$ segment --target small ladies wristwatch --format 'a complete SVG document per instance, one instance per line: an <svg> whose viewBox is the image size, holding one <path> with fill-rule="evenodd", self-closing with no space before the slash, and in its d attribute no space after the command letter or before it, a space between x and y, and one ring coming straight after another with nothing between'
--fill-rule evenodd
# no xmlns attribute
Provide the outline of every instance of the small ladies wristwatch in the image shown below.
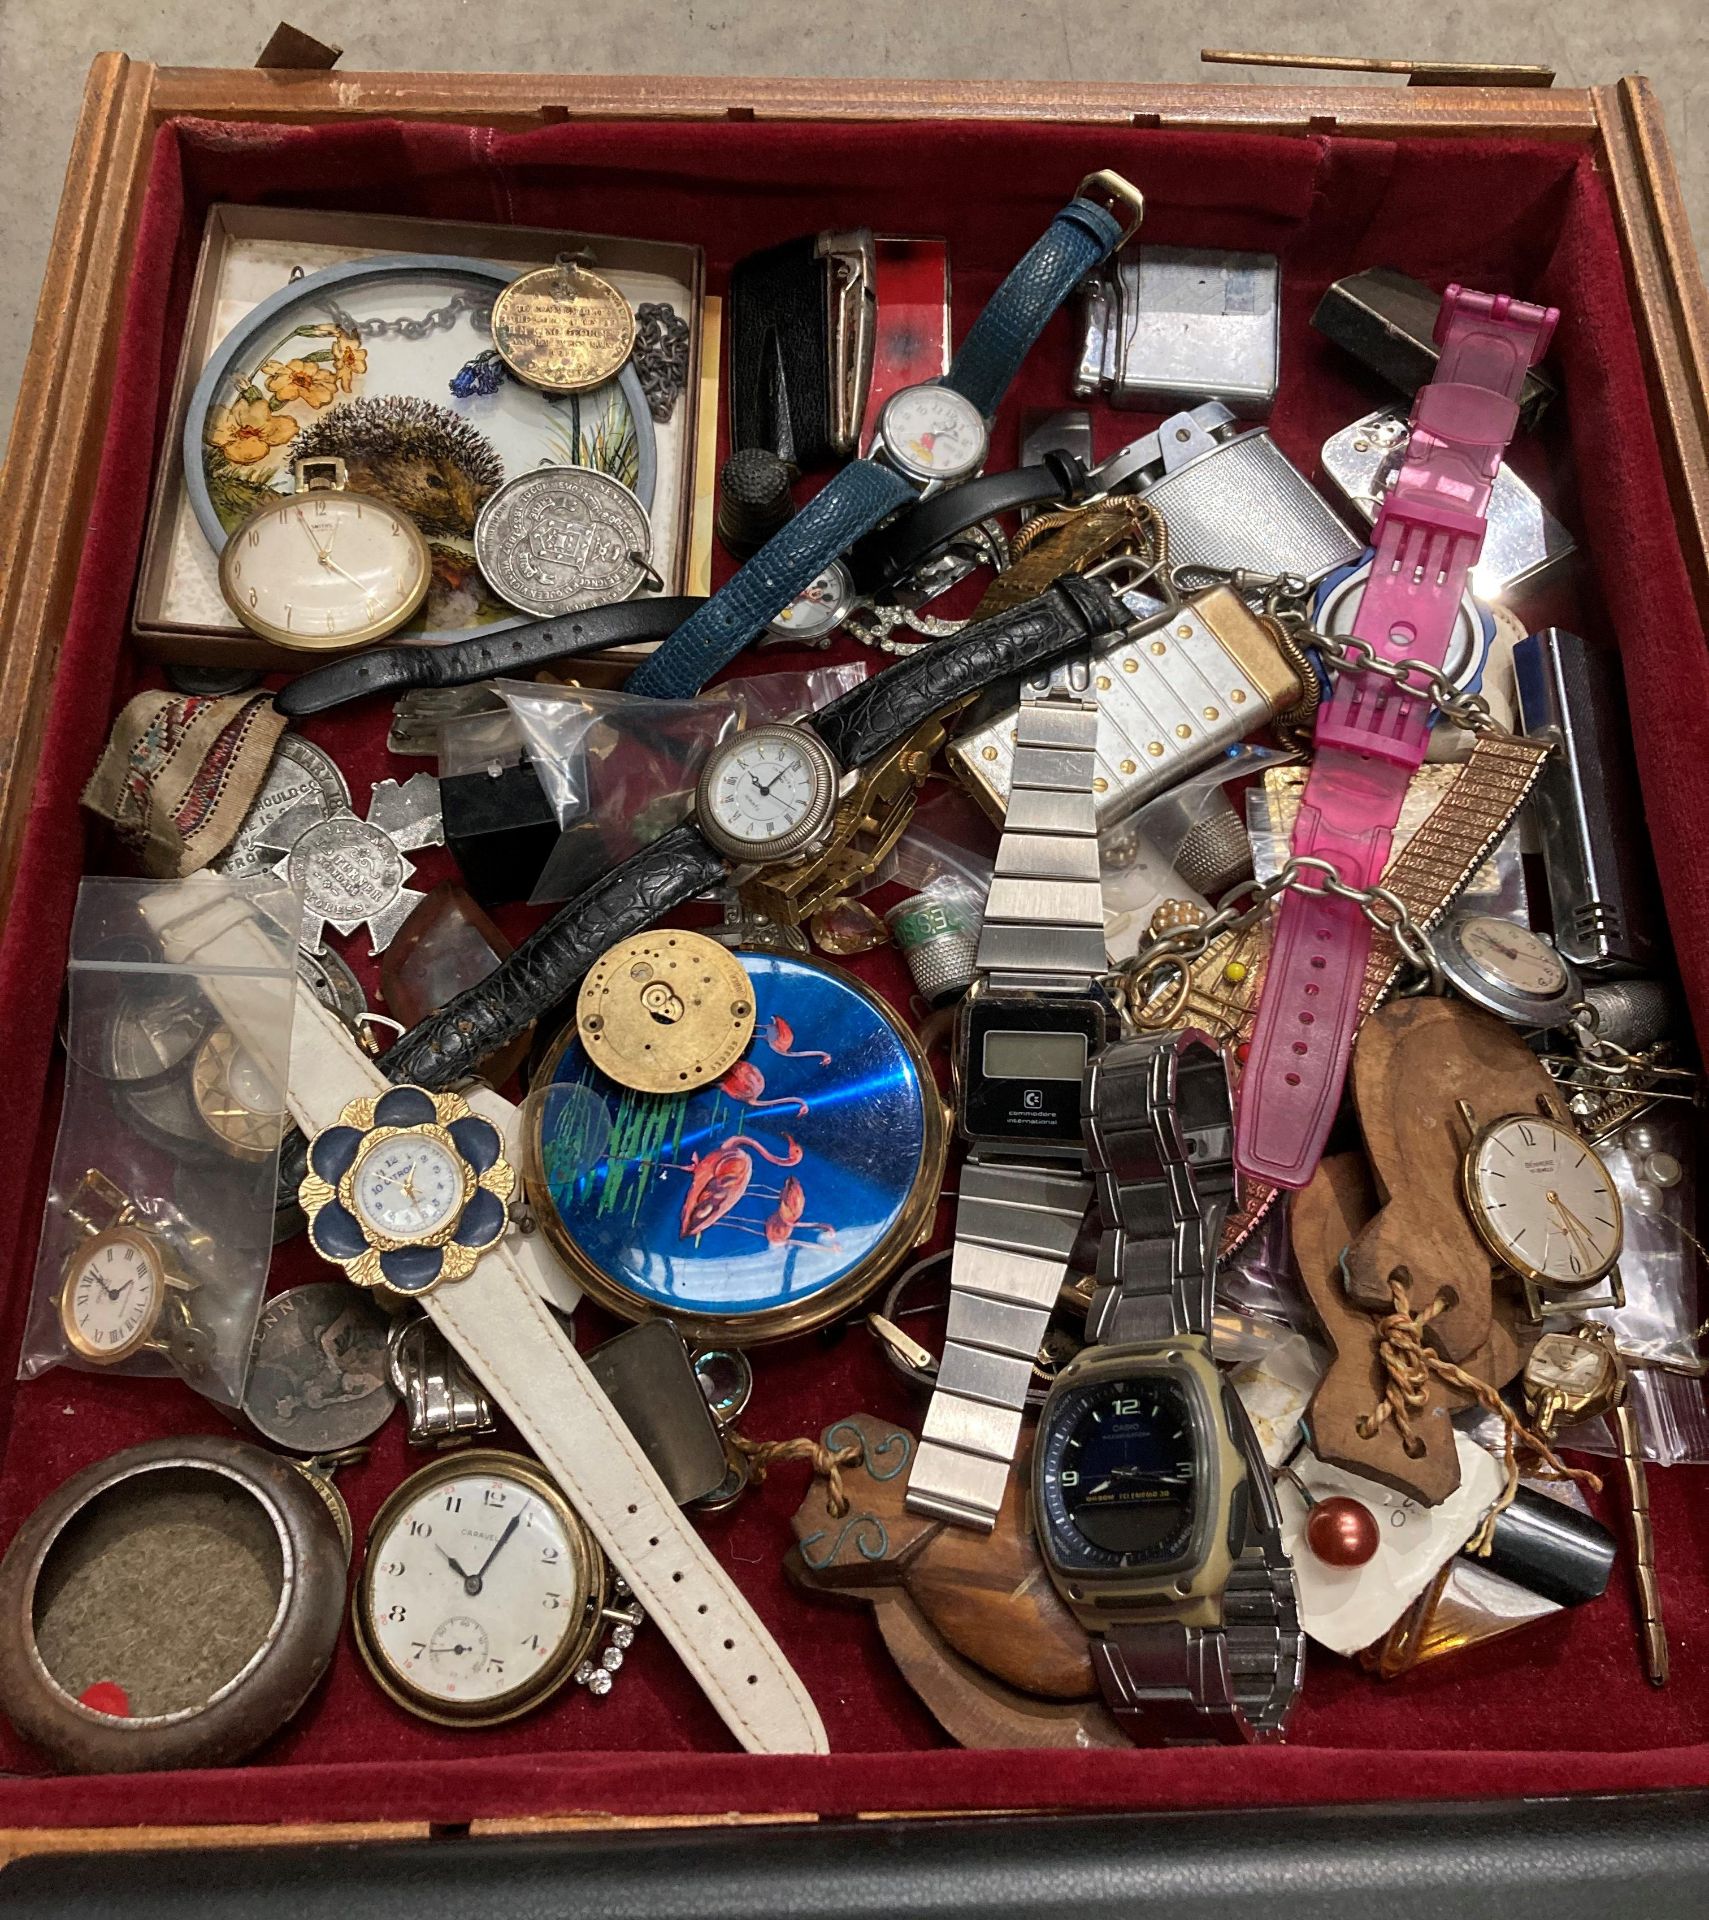
<svg viewBox="0 0 1709 1920"><path fill-rule="evenodd" d="M987 454L989 424L1026 355L1055 311L1081 279L1136 231L1143 214L1143 196L1119 175L1104 170L1087 177L1041 238L1004 280L966 337L946 377L894 393L884 406L871 454L846 466L697 612L672 634L626 682L626 691L655 699L691 697L736 656L833 561L889 516L979 472Z"/></svg>

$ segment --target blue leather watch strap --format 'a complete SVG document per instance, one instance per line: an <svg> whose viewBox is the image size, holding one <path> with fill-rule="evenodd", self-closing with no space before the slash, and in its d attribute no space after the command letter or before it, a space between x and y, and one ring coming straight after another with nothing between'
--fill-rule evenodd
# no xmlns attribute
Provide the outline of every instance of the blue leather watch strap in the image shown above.
<svg viewBox="0 0 1709 1920"><path fill-rule="evenodd" d="M944 383L975 404L988 421L994 415L1026 355L1055 311L1084 275L1101 262L1122 240L1123 226L1114 213L1088 199L1075 198L1055 218L1047 230L999 286L962 343Z"/></svg>
<svg viewBox="0 0 1709 1920"><path fill-rule="evenodd" d="M916 497L913 487L895 471L861 459L844 468L696 613L673 632L625 683L626 692L654 698L690 698L759 634L762 629L834 559L896 509Z"/></svg>

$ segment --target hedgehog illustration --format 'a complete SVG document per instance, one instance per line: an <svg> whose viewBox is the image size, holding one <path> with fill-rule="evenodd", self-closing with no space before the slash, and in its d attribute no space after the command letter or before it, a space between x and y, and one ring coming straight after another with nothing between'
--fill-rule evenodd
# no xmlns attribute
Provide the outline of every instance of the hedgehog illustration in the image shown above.
<svg viewBox="0 0 1709 1920"><path fill-rule="evenodd" d="M503 463L492 443L472 425L445 408L416 396L359 397L331 407L308 424L289 445L290 460L337 455L345 461L349 486L379 498L411 516L426 535L472 536L478 509L504 480Z"/></svg>

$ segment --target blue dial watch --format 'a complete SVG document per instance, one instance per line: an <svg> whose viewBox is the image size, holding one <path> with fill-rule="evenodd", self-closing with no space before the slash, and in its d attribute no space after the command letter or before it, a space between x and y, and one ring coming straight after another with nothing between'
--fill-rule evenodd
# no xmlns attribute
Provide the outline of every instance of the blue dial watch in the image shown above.
<svg viewBox="0 0 1709 1920"><path fill-rule="evenodd" d="M689 698L748 645L828 564L895 511L978 472L985 459L989 424L1021 364L1056 309L1083 277L1133 234L1143 215L1142 195L1116 173L1091 174L1000 286L972 327L943 380L901 390L886 402L869 456L847 465L699 610L663 642L626 683L626 691L653 698Z"/></svg>

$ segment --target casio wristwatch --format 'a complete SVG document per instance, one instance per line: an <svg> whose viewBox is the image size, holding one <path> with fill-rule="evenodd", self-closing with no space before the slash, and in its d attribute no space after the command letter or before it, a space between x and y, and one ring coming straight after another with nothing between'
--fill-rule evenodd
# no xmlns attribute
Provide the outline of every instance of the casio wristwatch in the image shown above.
<svg viewBox="0 0 1709 1920"><path fill-rule="evenodd" d="M1433 711L1422 674L1441 674L1485 527L1485 514L1528 371L1546 349L1558 311L1449 286L1435 327L1441 353L1433 378L1415 397L1405 461L1381 505L1372 533L1373 557L1348 642L1383 672L1344 669L1316 715L1313 762L1291 840L1291 858L1316 878L1283 894L1240 1090L1236 1158L1244 1175L1293 1190L1309 1183L1337 1112L1360 1012L1376 904L1361 897L1380 883L1411 778L1423 761Z"/></svg>
<svg viewBox="0 0 1709 1920"><path fill-rule="evenodd" d="M848 463L630 677L625 690L650 698L685 698L694 694L757 637L826 567L892 514L977 474L986 460L990 423L1028 351L1060 304L1083 277L1136 231L1144 210L1141 194L1118 175L1107 171L1091 174L998 289L973 326L943 379L903 389L886 401L869 457Z"/></svg>
<svg viewBox="0 0 1709 1920"><path fill-rule="evenodd" d="M1015 1456L1028 1387L1090 1195L1079 1122L1080 1088L1088 1063L1114 1033L1114 1015L1099 983L1107 967L1093 782L1099 710L1083 658L1026 687L1017 713L1013 779L976 957L977 976L958 1012L954 1052L956 1120L968 1147L960 1178L945 1346L905 1495L909 1509L989 1532L995 1523Z"/></svg>
<svg viewBox="0 0 1709 1920"><path fill-rule="evenodd" d="M1137 1741L1170 1743L1240 1742L1281 1736L1302 1680L1303 1646L1296 1584L1270 1475L1239 1397L1212 1360L1209 1339L1217 1256L1224 1218L1236 1190L1228 1056L1199 1033L1179 1030L1113 1043L1094 1060L1083 1081L1085 1143L1104 1225L1086 1348L1060 1372L1043 1409L1032 1462L1035 1527L1050 1578L1092 1639L1093 1662L1109 1708Z"/></svg>
<svg viewBox="0 0 1709 1920"><path fill-rule="evenodd" d="M686 902L736 878L762 910L807 916L820 898L845 890L902 835L948 717L992 685L1050 668L1065 657L1085 654L1133 618L1105 581L1070 576L1004 617L978 623L868 679L806 721L739 732L713 751L700 773L694 815L605 874L558 910L490 974L403 1035L374 1063L388 1079L437 1091L454 1086L572 995L597 956ZM292 1135L281 1148L281 1188L293 1194L304 1173L303 1142Z"/></svg>

